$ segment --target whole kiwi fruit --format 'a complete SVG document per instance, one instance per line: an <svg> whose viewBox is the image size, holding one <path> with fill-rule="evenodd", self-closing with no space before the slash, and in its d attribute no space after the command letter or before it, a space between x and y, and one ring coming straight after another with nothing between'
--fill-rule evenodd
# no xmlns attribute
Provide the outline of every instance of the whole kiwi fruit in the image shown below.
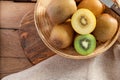
<svg viewBox="0 0 120 80"><path fill-rule="evenodd" d="M104 11L105 7L99 0L83 0L79 3L78 8L78 9L82 8L86 8L90 10L94 13L95 16L98 16Z"/></svg>
<svg viewBox="0 0 120 80"><path fill-rule="evenodd" d="M50 19L53 23L54 24L59 24L66 21L69 17L70 19L70 17L77 9L76 3L75 0L51 0L51 1L48 6L46 10L47 13Z"/></svg>
<svg viewBox="0 0 120 80"><path fill-rule="evenodd" d="M94 31L93 32L94 35L99 42L104 42L112 38L116 32L117 31L118 23L116 19L109 14L105 13L101 15L97 18L97 20L96 27Z"/></svg>
<svg viewBox="0 0 120 80"><path fill-rule="evenodd" d="M49 40L50 40L51 45L55 47L60 49L65 48L71 45L72 41L73 41L74 31L72 28L71 23L70 22L67 22L57 25L54 26L51 32Z"/></svg>

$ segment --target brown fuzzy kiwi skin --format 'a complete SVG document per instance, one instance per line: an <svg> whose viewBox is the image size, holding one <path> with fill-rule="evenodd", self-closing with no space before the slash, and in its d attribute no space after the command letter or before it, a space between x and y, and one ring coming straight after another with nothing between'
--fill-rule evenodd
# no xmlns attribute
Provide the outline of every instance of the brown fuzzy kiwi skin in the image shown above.
<svg viewBox="0 0 120 80"><path fill-rule="evenodd" d="M78 9L82 8L86 8L92 11L96 17L100 15L100 14L104 12L105 8L104 9L105 6L98 0L83 0L79 3L78 8Z"/></svg>
<svg viewBox="0 0 120 80"><path fill-rule="evenodd" d="M54 26L51 32L50 37L49 39L52 46L58 48L58 49L62 49L67 47L71 45L73 41L74 34L74 30L73 30L71 25L70 22L65 22L65 23L57 25Z"/></svg>
<svg viewBox="0 0 120 80"><path fill-rule="evenodd" d="M95 31L94 29L93 34L99 42L104 42L111 39L114 35L116 32L118 27L118 23L116 19L110 15L106 13L103 14L101 14L98 18L97 16L97 21Z"/></svg>
<svg viewBox="0 0 120 80"><path fill-rule="evenodd" d="M59 24L64 22L69 18L71 17L73 13L77 10L77 6L75 1L73 0L52 0L49 4L47 8L46 7L46 11L49 17L53 24Z"/></svg>

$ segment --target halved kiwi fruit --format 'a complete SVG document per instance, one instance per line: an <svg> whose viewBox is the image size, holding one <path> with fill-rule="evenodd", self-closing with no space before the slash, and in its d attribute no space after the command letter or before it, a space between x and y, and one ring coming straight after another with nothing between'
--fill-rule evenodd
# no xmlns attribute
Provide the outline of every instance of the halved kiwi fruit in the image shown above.
<svg viewBox="0 0 120 80"><path fill-rule="evenodd" d="M84 8L77 10L73 15L71 21L72 26L75 31L80 34L88 34L92 32L95 28L96 24L96 18L94 14L89 10Z"/></svg>
<svg viewBox="0 0 120 80"><path fill-rule="evenodd" d="M96 41L95 37L91 34L85 34L83 35L79 35L75 38L74 43L74 47L76 51L77 52L82 55L87 55L91 53L95 50L96 46Z"/></svg>

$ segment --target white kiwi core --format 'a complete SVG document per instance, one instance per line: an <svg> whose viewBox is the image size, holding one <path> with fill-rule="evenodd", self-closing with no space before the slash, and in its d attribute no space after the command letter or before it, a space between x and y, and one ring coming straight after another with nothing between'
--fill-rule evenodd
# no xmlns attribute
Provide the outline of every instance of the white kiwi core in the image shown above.
<svg viewBox="0 0 120 80"><path fill-rule="evenodd" d="M83 42L82 40L82 45L84 48L88 48L89 42L85 40Z"/></svg>

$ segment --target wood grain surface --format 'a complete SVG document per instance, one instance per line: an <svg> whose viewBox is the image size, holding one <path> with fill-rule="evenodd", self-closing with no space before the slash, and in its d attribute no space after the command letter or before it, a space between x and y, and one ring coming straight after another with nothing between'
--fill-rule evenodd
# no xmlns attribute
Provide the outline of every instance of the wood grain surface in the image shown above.
<svg viewBox="0 0 120 80"><path fill-rule="evenodd" d="M52 52L51 52L44 44L41 40L37 33L34 22L34 20L33 16L35 3L17 3L10 1L0 1L1 5L1 12L2 10L0 17L0 53L1 51L0 58L0 78L1 78L10 74L18 72L33 66L35 64L39 63L39 62L44 60L56 54Z"/></svg>
<svg viewBox="0 0 120 80"><path fill-rule="evenodd" d="M23 48L25 52L26 57L30 60L31 63L32 61L32 64L36 64L46 59L47 59L52 56L56 54L54 53L46 47L40 38L35 27L34 20L34 10L33 10L31 11L23 17L23 19L21 23L21 26L19 31L21 43Z"/></svg>
<svg viewBox="0 0 120 80"><path fill-rule="evenodd" d="M0 38L1 36L0 41L0 47L1 45L0 50L1 54L0 55L0 78L10 74L13 73L26 69L32 66L32 65L25 56L24 53L23 49L22 48L20 43L18 34L18 30L14 30L0 29Z"/></svg>
<svg viewBox="0 0 120 80"><path fill-rule="evenodd" d="M20 22L23 16L32 9L34 8L35 3L16 3L12 1L0 1L0 78L1 78L10 74L18 72L26 69L34 65L28 60L24 54L25 53L22 47L21 48L21 44L19 38L18 31L20 27Z"/></svg>
<svg viewBox="0 0 120 80"><path fill-rule="evenodd" d="M35 3L22 3L24 2L17 3L19 2L16 3L12 1L0 1L1 5L0 3L0 21L1 19L0 24L0 28L10 28L19 29L20 25L20 22L23 16L29 11L34 8Z"/></svg>

